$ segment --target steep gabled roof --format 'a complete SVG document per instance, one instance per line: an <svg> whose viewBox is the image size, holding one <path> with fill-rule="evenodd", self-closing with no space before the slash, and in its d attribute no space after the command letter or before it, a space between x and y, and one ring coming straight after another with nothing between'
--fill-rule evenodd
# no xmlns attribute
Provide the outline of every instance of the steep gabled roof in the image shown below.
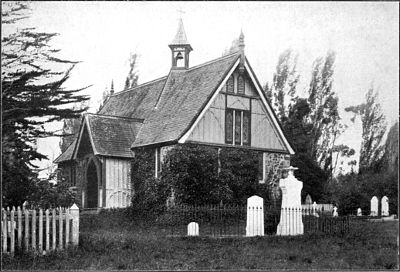
<svg viewBox="0 0 400 272"><path fill-rule="evenodd" d="M76 139L74 139L74 140L64 152L58 157L54 160L54 163L59 163L72 160L73 156L73 152L76 144Z"/></svg>
<svg viewBox="0 0 400 272"><path fill-rule="evenodd" d="M189 69L175 70L171 70L164 87L150 115L146 118L140 131L132 145L132 148L164 142L177 141L180 137L194 121L200 112L209 100L228 72L237 61L240 55L235 53Z"/></svg>
<svg viewBox="0 0 400 272"><path fill-rule="evenodd" d="M167 79L167 76L160 78L152 81L124 91L116 93L110 96L103 107L98 114L107 115L111 115L123 117L135 118L139 118L146 119L154 108L155 101L156 101L164 86Z"/></svg>
<svg viewBox="0 0 400 272"><path fill-rule="evenodd" d="M59 163L72 160L75 156L79 148L80 141L85 127L87 128L87 132L92 144L93 150L95 155L99 155L117 157L125 157L129 158L133 157L130 147L142 125L143 119L119 117L117 116L111 116L95 114L85 114L83 118L79 135L67 149L64 153L61 154L53 163Z"/></svg>
<svg viewBox="0 0 400 272"><path fill-rule="evenodd" d="M87 122L89 129L90 136L93 142L95 154L98 155L122 157L134 157L130 149L130 144L134 141L143 121L142 119L138 119L92 114L86 114Z"/></svg>

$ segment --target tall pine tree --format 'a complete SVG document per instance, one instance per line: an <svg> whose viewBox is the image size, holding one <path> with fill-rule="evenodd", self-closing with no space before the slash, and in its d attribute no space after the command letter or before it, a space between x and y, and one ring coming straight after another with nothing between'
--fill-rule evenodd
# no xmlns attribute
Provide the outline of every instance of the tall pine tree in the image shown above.
<svg viewBox="0 0 400 272"><path fill-rule="evenodd" d="M356 115L352 119L353 122L356 116L360 116L362 123L362 142L359 161L359 172L370 170L379 171L380 163L382 157L384 153L384 147L382 143L383 138L386 131L387 125L386 119L383 113L381 106L378 101L378 94L372 85L365 96L365 102L359 105L345 108L345 111L352 112Z"/></svg>
<svg viewBox="0 0 400 272"><path fill-rule="evenodd" d="M70 76L72 69L77 62L57 58L56 53L60 50L52 49L48 42L58 34L38 32L33 28L17 28L18 23L29 16L29 8L26 3L11 2L2 4L2 28L3 32L2 41L2 74L1 78L2 84L2 148L3 205L19 205L28 198L34 187L36 175L32 161L38 159L46 159L46 156L37 151L36 142L38 138L57 135L55 131L47 131L43 125L53 121L60 121L65 118L77 117L83 111L71 109L68 105L89 99L87 97L78 93L85 88L74 90L66 90L63 86ZM62 72L53 67L61 67L65 67Z"/></svg>

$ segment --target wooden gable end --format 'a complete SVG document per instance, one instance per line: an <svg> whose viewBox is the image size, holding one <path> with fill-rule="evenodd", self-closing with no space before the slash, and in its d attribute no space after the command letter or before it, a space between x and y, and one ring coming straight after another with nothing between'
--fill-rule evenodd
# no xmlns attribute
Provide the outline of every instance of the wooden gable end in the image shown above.
<svg viewBox="0 0 400 272"><path fill-rule="evenodd" d="M209 144L237 146L245 146L262 150L267 150L287 153L291 153L285 145L273 121L274 116L271 116L258 93L256 88L250 76L247 72L240 74L236 68L227 78L225 85L221 88L209 107L201 117L199 121L195 126L186 141Z"/></svg>
<svg viewBox="0 0 400 272"><path fill-rule="evenodd" d="M76 148L77 149L76 152L78 158L83 157L88 154L94 154L93 148L92 145L86 124L84 124L82 135L78 144Z"/></svg>

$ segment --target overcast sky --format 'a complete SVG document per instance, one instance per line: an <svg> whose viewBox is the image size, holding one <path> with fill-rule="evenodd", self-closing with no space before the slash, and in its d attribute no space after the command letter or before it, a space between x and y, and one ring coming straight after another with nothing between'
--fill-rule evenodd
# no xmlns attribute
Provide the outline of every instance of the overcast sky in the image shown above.
<svg viewBox="0 0 400 272"><path fill-rule="evenodd" d="M380 101L390 124L399 118L399 4L387 2L280 2L97 2L31 2L32 16L19 26L33 26L42 31L60 33L51 43L62 51L62 56L71 60L78 60L82 62L76 66L66 87L75 88L93 84L84 92L92 96L93 106L99 101L104 90L114 80L115 92L122 90L128 70L128 59L131 52L139 53L139 84L168 74L171 65L169 44L172 40L177 29L180 9L184 11L183 20L188 39L194 49L191 53L190 60L192 66L220 57L223 52L239 34L242 28L245 36L245 53L261 83L271 82L279 54L289 47L299 53L298 67L301 78L299 90L304 90L309 82L312 63L318 56L324 56L329 49L333 50L337 53L335 68L333 89L339 95L339 106L342 113L344 107L361 103L368 88L373 83L380 91ZM341 140L358 150L361 141L359 122L349 128ZM58 156L59 149L55 140L39 141L39 149L51 156ZM351 115L343 113L342 117L347 121Z"/></svg>

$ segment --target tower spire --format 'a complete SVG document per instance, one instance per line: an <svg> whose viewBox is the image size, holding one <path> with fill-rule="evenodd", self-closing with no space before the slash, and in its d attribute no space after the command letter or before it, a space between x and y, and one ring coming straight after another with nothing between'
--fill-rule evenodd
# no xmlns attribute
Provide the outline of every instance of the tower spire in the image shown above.
<svg viewBox="0 0 400 272"><path fill-rule="evenodd" d="M176 34L173 40L169 45L170 48L172 53L172 68L182 68L187 69L189 66L189 53L193 50L187 39L187 37L184 29L183 22L182 18L179 19L178 28Z"/></svg>
<svg viewBox="0 0 400 272"><path fill-rule="evenodd" d="M239 40L238 44L240 55L239 73L243 73L245 69L244 67L245 61L245 55L244 50L245 46L244 39L244 35L242 30L242 28L239 36Z"/></svg>
<svg viewBox="0 0 400 272"><path fill-rule="evenodd" d="M111 82L110 95L113 95L114 93L114 87L113 78Z"/></svg>

